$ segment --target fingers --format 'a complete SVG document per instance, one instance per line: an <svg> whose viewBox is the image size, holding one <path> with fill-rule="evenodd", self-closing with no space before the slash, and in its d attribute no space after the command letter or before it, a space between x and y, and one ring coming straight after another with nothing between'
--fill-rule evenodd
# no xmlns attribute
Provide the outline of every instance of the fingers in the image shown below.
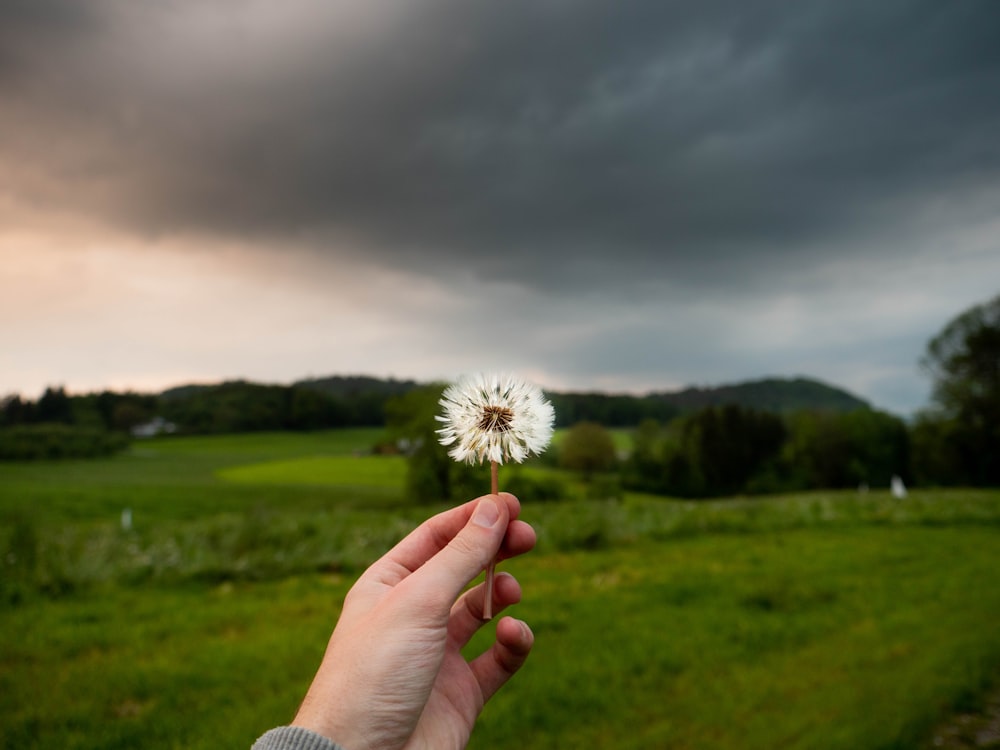
<svg viewBox="0 0 1000 750"><path fill-rule="evenodd" d="M469 663L469 667L480 688L484 704L514 674L518 671L525 662L533 645L534 637L529 627L522 621L509 617L504 617L497 623L496 640L490 649ZM461 649L485 622L482 618L485 593L485 586L481 585L468 591L455 603L449 623L448 634L453 648ZM497 574L494 590L494 606L497 611L521 600L521 587L514 577L506 573Z"/></svg>
<svg viewBox="0 0 1000 750"><path fill-rule="evenodd" d="M448 626L449 639L459 648L464 647L476 631L485 624L484 615L485 593L486 588L483 583L462 595L452 608ZM518 603L521 599L521 586L510 573L501 572L496 575L493 594L493 612L498 612L508 606Z"/></svg>
<svg viewBox="0 0 1000 750"><path fill-rule="evenodd" d="M468 523L482 498L478 498L438 514L424 522L399 543L383 557L411 572L417 569L446 546ZM508 519L516 519L520 512L520 504L516 497L507 492L493 497L506 507Z"/></svg>
<svg viewBox="0 0 1000 750"><path fill-rule="evenodd" d="M509 524L499 554L499 559L508 559L525 553L534 548L537 540L536 534L531 524L518 520L512 520Z"/></svg>
<svg viewBox="0 0 1000 750"><path fill-rule="evenodd" d="M435 612L442 624L459 594L494 557L505 559L526 553L536 545L536 535L531 525L516 519L521 509L519 500L508 492L482 497L439 514L424 522L368 569L353 586L346 599L342 619L370 609L390 590L397 589L396 596L413 596L424 613ZM408 581L418 569L422 574L412 581ZM490 518L475 514L489 512Z"/></svg>
<svg viewBox="0 0 1000 750"><path fill-rule="evenodd" d="M386 587L394 587L441 550L467 525L479 502L480 498L440 513L421 524L365 571L354 587L375 597ZM526 540L534 535L533 530L526 532L522 527L513 532L512 554L521 554L533 547L533 541L526 544ZM500 493L496 498L506 506L509 518L514 520L520 512L520 504L516 497L508 493Z"/></svg>
<svg viewBox="0 0 1000 750"><path fill-rule="evenodd" d="M496 555L505 537L510 518L508 503L500 496L488 495L478 499L466 524L455 534L451 540L411 575L397 585L396 592L402 596L415 596L426 606L447 616L454 602L461 592L487 565Z"/></svg>
<svg viewBox="0 0 1000 750"><path fill-rule="evenodd" d="M504 617L497 624L497 640L490 649L468 664L480 687L484 702L488 701L504 683L524 665L533 645L534 636L527 624L511 617Z"/></svg>

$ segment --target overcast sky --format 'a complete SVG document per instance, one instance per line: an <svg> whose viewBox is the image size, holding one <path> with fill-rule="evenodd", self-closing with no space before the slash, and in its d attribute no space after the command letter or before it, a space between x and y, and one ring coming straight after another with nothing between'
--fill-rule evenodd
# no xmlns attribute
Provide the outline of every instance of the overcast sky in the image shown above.
<svg viewBox="0 0 1000 750"><path fill-rule="evenodd" d="M7 0L0 25L0 392L36 397L47 384L79 392L106 388L147 390L238 377L275 383L338 373L431 380L476 370L511 369L550 389L646 392L775 376L807 375L846 388L880 408L906 416L927 403L929 382L917 364L927 341L957 314L1000 293L1000 4L994 0L820 0L798 3L738 0L307 0L179 3L108 0Z"/></svg>

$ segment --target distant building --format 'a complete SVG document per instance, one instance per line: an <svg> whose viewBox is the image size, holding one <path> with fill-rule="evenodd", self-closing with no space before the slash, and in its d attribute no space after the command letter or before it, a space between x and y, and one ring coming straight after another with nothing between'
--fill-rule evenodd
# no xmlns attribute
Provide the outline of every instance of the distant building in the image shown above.
<svg viewBox="0 0 1000 750"><path fill-rule="evenodd" d="M145 438L152 437L164 434L171 434L177 431L177 425L168 421L162 417L157 416L145 423L136 426L131 429L132 436L138 438Z"/></svg>

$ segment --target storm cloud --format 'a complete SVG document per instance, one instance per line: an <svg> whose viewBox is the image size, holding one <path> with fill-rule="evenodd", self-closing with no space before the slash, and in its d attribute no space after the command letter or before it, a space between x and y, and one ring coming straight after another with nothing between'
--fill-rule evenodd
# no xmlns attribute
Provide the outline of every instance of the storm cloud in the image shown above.
<svg viewBox="0 0 1000 750"><path fill-rule="evenodd" d="M1000 6L986 0L785 3L768 1L642 2L512 0L502 3L450 0L151 3L19 1L6 5L0 41L0 220L8 226L51 227L54 217L78 216L141 243L196 236L207 253L216 241L300 254L317 268L359 263L520 300L508 319L549 322L539 353L558 351L559 380L602 382L614 363L627 363L633 388L656 382L724 379L797 367L836 377L834 363L804 344L867 341L875 359L913 354L943 318L991 294L999 270L995 241L1000 191ZM943 278L940 268L967 269L962 279ZM461 315L448 335L465 341ZM710 330L723 344L698 349ZM575 304L601 309L601 317L582 314ZM905 302L916 295L928 303L911 311ZM588 326L574 337L565 333L576 322ZM677 350L691 352L681 373Z"/></svg>

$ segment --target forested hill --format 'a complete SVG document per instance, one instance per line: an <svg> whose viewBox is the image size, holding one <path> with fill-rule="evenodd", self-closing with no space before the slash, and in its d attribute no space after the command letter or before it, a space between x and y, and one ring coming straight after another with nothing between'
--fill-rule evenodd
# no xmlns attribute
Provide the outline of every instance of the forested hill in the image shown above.
<svg viewBox="0 0 1000 750"><path fill-rule="evenodd" d="M611 424L633 424L644 415L666 420L679 413L695 411L706 407L733 404L762 411L783 414L799 411L827 411L843 413L872 407L868 403L843 389L805 377L787 378L772 377L753 381L708 387L689 387L679 391L654 392L643 396L594 392L546 392L561 415L578 422L576 417ZM294 383L290 388L316 391L338 400L380 401L406 393L425 384L416 381L355 375L303 379ZM208 391L217 391L222 386L263 387L246 381L212 385L184 385L164 391L161 396L170 401L185 400ZM267 386L283 388L288 386Z"/></svg>
<svg viewBox="0 0 1000 750"><path fill-rule="evenodd" d="M218 433L269 430L305 430L337 427L385 425L389 402L427 384L411 381L358 376L336 376L298 381L292 385L254 383L242 380L211 384L184 385L156 394L104 392L70 396L62 388L48 389L36 403L13 397L0 401L0 428L53 424L91 426L126 432L154 422L158 418L173 431L188 433ZM845 412L870 409L867 403L840 389L813 380L773 378L739 384L642 395L569 392L546 392L556 411L557 427L568 427L585 420L611 427L633 427L650 418L664 424L675 417L711 406L733 404L760 411L782 414L799 411L822 411Z"/></svg>
<svg viewBox="0 0 1000 750"><path fill-rule="evenodd" d="M428 384L409 380L383 379L367 376L331 376L297 381L292 386L267 385L238 381L211 386L182 386L162 393L168 416L188 428L226 430L281 428L297 429L344 424L374 425L383 423L385 404L391 399ZM557 414L557 426L566 427L581 421L590 421L613 427L635 426L645 419L667 422L679 415L712 406L733 404L759 411L784 414L800 411L824 411L841 413L870 408L867 403L842 389L812 379L800 378L770 378L741 383L638 395L595 392L546 392Z"/></svg>
<svg viewBox="0 0 1000 750"><path fill-rule="evenodd" d="M869 404L846 391L812 379L799 377L794 379L770 378L736 384L705 388L690 387L678 392L654 394L683 411L691 411L710 406L734 404L759 410L783 414L802 410L844 412L872 408Z"/></svg>
<svg viewBox="0 0 1000 750"><path fill-rule="evenodd" d="M313 389L337 398L346 398L375 395L390 396L401 395L419 386L418 382L411 380L381 379L368 376L328 376L330 377L304 379L293 383L294 387L304 387Z"/></svg>
<svg viewBox="0 0 1000 750"><path fill-rule="evenodd" d="M619 394L547 392L555 408L558 426L569 426L579 421L592 421L608 426L635 426L644 419L652 418L664 423L677 416L713 406L736 405L755 410L779 414L787 414L799 411L820 411L842 413L872 408L866 402L841 389L802 377L793 379L769 378L755 381L704 388L689 388L675 392L661 392L640 396Z"/></svg>
<svg viewBox="0 0 1000 750"><path fill-rule="evenodd" d="M308 388L336 398L352 398L362 396L392 396L406 393L419 385L416 381L408 380L384 379L368 376L358 375L354 376L332 376L299 380L292 384L293 388ZM174 387L164 391L160 394L163 398L176 400L186 398L203 391L216 388L223 384L189 384ZM231 381L236 383L252 385L246 381Z"/></svg>

